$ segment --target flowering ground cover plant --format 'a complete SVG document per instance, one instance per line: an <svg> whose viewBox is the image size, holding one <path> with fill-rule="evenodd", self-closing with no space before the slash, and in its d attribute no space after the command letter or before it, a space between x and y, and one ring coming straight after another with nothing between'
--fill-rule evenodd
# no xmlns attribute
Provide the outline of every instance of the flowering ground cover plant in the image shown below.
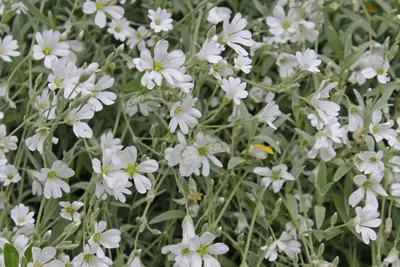
<svg viewBox="0 0 400 267"><path fill-rule="evenodd" d="M340 266L400 266L400 90L398 46L400 42L399 1L261 0L149 0L0 0L0 267L105 267L109 266L240 267L293 266L327 267Z"/></svg>

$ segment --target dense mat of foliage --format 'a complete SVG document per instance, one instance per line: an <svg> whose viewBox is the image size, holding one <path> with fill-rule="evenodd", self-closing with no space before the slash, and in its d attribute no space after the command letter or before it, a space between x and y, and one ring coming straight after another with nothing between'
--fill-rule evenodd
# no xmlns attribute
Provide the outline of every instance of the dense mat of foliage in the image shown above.
<svg viewBox="0 0 400 267"><path fill-rule="evenodd" d="M316 267L351 266L399 266L400 230L400 90L398 45L400 41L399 1L261 0L39 0L0 0L0 267L69 267L146 266L211 267L308 266Z"/></svg>

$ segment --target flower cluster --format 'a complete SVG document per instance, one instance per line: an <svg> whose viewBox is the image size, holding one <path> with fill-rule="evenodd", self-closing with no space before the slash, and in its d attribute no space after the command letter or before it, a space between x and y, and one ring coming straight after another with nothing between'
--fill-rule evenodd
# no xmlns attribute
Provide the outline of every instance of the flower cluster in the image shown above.
<svg viewBox="0 0 400 267"><path fill-rule="evenodd" d="M397 214L400 207L400 141L399 70L400 20L396 1L332 1L324 0L232 1L142 1L122 0L48 1L0 0L0 266L56 267L161 266L189 267L252 266L399 266L400 218Z"/></svg>

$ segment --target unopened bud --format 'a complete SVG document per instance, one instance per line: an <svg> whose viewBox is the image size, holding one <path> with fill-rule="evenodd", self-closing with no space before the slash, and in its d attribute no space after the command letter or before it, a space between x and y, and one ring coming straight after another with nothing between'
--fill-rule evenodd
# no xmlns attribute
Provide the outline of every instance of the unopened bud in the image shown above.
<svg viewBox="0 0 400 267"><path fill-rule="evenodd" d="M387 236L391 233L393 224L392 220L389 216L389 218L387 218L385 224L385 228L384 232L385 236Z"/></svg>
<svg viewBox="0 0 400 267"><path fill-rule="evenodd" d="M160 235L161 233L161 231L157 229L151 229L150 232L154 235Z"/></svg>
<svg viewBox="0 0 400 267"><path fill-rule="evenodd" d="M205 223L202 228L202 233L208 232L208 223Z"/></svg>
<svg viewBox="0 0 400 267"><path fill-rule="evenodd" d="M324 245L325 244L321 243L318 249L318 255L322 255L324 252Z"/></svg>
<svg viewBox="0 0 400 267"><path fill-rule="evenodd" d="M337 221L337 213L335 212L332 216L330 222L331 227L335 225Z"/></svg>
<svg viewBox="0 0 400 267"><path fill-rule="evenodd" d="M75 231L79 228L80 224L81 223L75 222L69 224L64 228L64 232L69 236L75 233Z"/></svg>
<svg viewBox="0 0 400 267"><path fill-rule="evenodd" d="M222 234L222 227L221 226L217 228L214 233L215 236L218 237Z"/></svg>
<svg viewBox="0 0 400 267"><path fill-rule="evenodd" d="M84 34L84 30L81 30L78 35L76 39L77 41L81 41L83 38Z"/></svg>
<svg viewBox="0 0 400 267"><path fill-rule="evenodd" d="M219 197L217 200L217 205L220 205L224 203L225 202L225 198L223 197Z"/></svg>
<svg viewBox="0 0 400 267"><path fill-rule="evenodd" d="M51 237L52 232L53 231L49 230L44 234L42 239L44 240L42 241L49 241Z"/></svg>

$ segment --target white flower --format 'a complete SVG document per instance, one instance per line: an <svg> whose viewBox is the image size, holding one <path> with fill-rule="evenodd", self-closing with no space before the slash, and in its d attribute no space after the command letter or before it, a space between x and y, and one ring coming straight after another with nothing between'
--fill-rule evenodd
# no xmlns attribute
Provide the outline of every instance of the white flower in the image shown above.
<svg viewBox="0 0 400 267"><path fill-rule="evenodd" d="M288 76L295 71L295 69L298 65L299 64L296 57L294 55L282 52L282 53L279 54L277 58L276 63L279 68L279 74L281 78L284 78Z"/></svg>
<svg viewBox="0 0 400 267"><path fill-rule="evenodd" d="M54 59L51 66L52 73L49 74L48 79L48 85L49 89L53 90L53 91L59 88L66 88L71 87L73 88L77 86L79 78L78 72L75 63L68 58L62 58L60 59Z"/></svg>
<svg viewBox="0 0 400 267"><path fill-rule="evenodd" d="M286 165L282 164L275 166L271 169L267 167L256 167L253 172L264 177L261 180L261 185L262 185L266 188L268 188L271 183L274 191L276 193L280 191L285 181L290 180L295 180L295 178L286 170L288 169Z"/></svg>
<svg viewBox="0 0 400 267"><path fill-rule="evenodd" d="M400 264L399 253L396 248L392 248L389 253L385 259L384 260L385 263L389 265L390 263L391 265L391 267L400 267Z"/></svg>
<svg viewBox="0 0 400 267"><path fill-rule="evenodd" d="M132 49L137 45L139 50L141 50L146 47L146 43L144 39L148 33L150 31L144 26L140 26L137 30L132 28L130 28L130 34L126 37L128 38L126 44Z"/></svg>
<svg viewBox="0 0 400 267"><path fill-rule="evenodd" d="M281 110L280 112L279 107L276 103L275 105L275 101L272 101L268 103L261 112L259 118L260 121L266 123L273 129L277 129L273 123L277 118L277 117L281 115Z"/></svg>
<svg viewBox="0 0 400 267"><path fill-rule="evenodd" d="M162 248L162 253L165 254L169 253L168 258L169 260L173 260L177 266L191 266L193 252L190 249L190 239L196 236L193 222L190 216L186 215L182 223L182 241L178 244L166 246Z"/></svg>
<svg viewBox="0 0 400 267"><path fill-rule="evenodd" d="M285 248L285 244L279 239L278 239L271 243L271 245L267 246L264 246L260 248L261 250L266 251L266 253L263 257L271 262L275 261L278 257L278 251L281 252Z"/></svg>
<svg viewBox="0 0 400 267"><path fill-rule="evenodd" d="M217 42L213 39L209 39L207 38L204 42L198 54L199 58L202 60L206 60L211 63L213 64L217 64L222 58L220 55L223 50L223 49L222 45Z"/></svg>
<svg viewBox="0 0 400 267"><path fill-rule="evenodd" d="M282 241L285 246L283 250L284 253L291 259L292 259L296 256L295 255L300 253L301 251L300 246L301 248L301 243L294 239L295 238L285 231L283 231L279 239Z"/></svg>
<svg viewBox="0 0 400 267"><path fill-rule="evenodd" d="M140 259L141 258L137 256L133 258L133 260L129 263L127 267L145 267L142 263Z"/></svg>
<svg viewBox="0 0 400 267"><path fill-rule="evenodd" d="M44 64L46 68L51 68L53 63L59 57L66 57L70 54L69 45L67 42L60 42L61 33L58 31L46 30L42 32L44 33L37 32L35 36L37 44L33 48L33 59L38 60L44 59Z"/></svg>
<svg viewBox="0 0 400 267"><path fill-rule="evenodd" d="M336 82L328 83L328 80L323 80L320 85L318 90L313 96L311 100L311 105L316 109L317 113L317 118L321 123L315 125L318 130L322 130L321 125L326 125L339 115L340 105L334 102L326 100L329 98L331 90L339 84ZM308 117L311 118L313 117Z"/></svg>
<svg viewBox="0 0 400 267"><path fill-rule="evenodd" d="M132 193L129 189L132 185L132 183L128 181L124 181L119 183L111 189L105 188L106 192L108 190L110 195L111 195L117 200L123 203L127 202L126 201L125 193L127 195L131 195Z"/></svg>
<svg viewBox="0 0 400 267"><path fill-rule="evenodd" d="M30 224L34 224L35 220L33 217L34 216L34 212L29 212L29 208L22 204L19 204L11 210L11 217L13 220L16 226L22 227Z"/></svg>
<svg viewBox="0 0 400 267"><path fill-rule="evenodd" d="M129 21L125 18L121 18L123 19L114 19L108 24L109 28L106 30L111 34L113 34L115 39L123 42L129 37L131 33L131 29L129 25Z"/></svg>
<svg viewBox="0 0 400 267"><path fill-rule="evenodd" d="M240 78L229 77L228 79L224 78L222 81L221 87L226 93L226 98L230 100L234 99L233 100L236 105L240 105L241 101L241 99L245 99L248 95L248 92L245 90L247 85L245 82L242 83Z"/></svg>
<svg viewBox="0 0 400 267"><path fill-rule="evenodd" d="M113 153L122 150L123 146L120 144L122 139L116 138L115 139L112 131L108 131L108 132L101 135L100 140L100 144L103 152L110 150L112 154Z"/></svg>
<svg viewBox="0 0 400 267"><path fill-rule="evenodd" d="M333 142L325 136L323 135L319 135L321 136L317 136L315 143L312 149L308 152L308 157L312 159L316 158L317 154L319 153L322 160L325 161L329 161L335 157L336 156L336 152L333 148Z"/></svg>
<svg viewBox="0 0 400 267"><path fill-rule="evenodd" d="M319 57L318 56L313 49L308 49L303 53L299 52L296 52L296 57L299 63L299 66L301 70L306 70L311 72L314 73L320 72L319 68L317 67L321 64L321 60L317 58Z"/></svg>
<svg viewBox="0 0 400 267"><path fill-rule="evenodd" d="M65 265L59 260L51 260L55 257L56 253L56 249L52 247L46 247L42 249L41 249L37 247L32 247L32 262L28 263L26 267L38 267L36 266L45 267L62 267Z"/></svg>
<svg viewBox="0 0 400 267"><path fill-rule="evenodd" d="M291 259L293 259L295 255L301 252L301 244L285 231L283 231L279 239L275 240L272 244L268 246L264 246L259 249L266 251L267 251L264 257L264 258L269 260L271 262L276 260L278 256L278 251L279 253L283 252Z"/></svg>
<svg viewBox="0 0 400 267"><path fill-rule="evenodd" d="M180 66L179 71L183 77L184 78L180 81L176 79L173 76L172 78L174 82L173 84L170 84L167 79L167 81L166 85L171 88L177 88L181 90L183 92L187 94L191 92L189 91L194 87L194 83L192 81L192 76L188 74L186 74L186 69L185 67L181 67Z"/></svg>
<svg viewBox="0 0 400 267"><path fill-rule="evenodd" d="M388 120L388 121L384 123L380 123L380 122L382 118L382 111L378 110L375 110L372 115L372 121L370 125L369 126L369 133L373 135L377 143L378 142L379 142L383 140L383 139L388 140L396 138L397 134L396 130L392 129L394 122L393 120Z"/></svg>
<svg viewBox="0 0 400 267"><path fill-rule="evenodd" d="M236 14L229 24L229 18L226 18L223 23L223 31L221 36L224 43L225 43L233 49L234 49L237 54L244 56L248 56L248 52L244 48L239 45L241 45L249 47L253 44L252 35L250 31L244 29L248 23L246 18L242 18L241 12Z"/></svg>
<svg viewBox="0 0 400 267"><path fill-rule="evenodd" d="M14 165L8 164L0 167L0 182L2 182L5 187L12 183L16 183L20 181L21 179L21 177L18 171L15 167Z"/></svg>
<svg viewBox="0 0 400 267"><path fill-rule="evenodd" d="M400 117L398 117L396 121L396 122L398 126L397 131L396 129L397 135L397 137L395 138L393 138L388 141L390 146L397 150L400 150Z"/></svg>
<svg viewBox="0 0 400 267"><path fill-rule="evenodd" d="M102 77L101 77L97 82L92 90L90 90L91 94L92 94L88 102L89 103L93 105L94 111L98 112L99 111L103 109L103 104L108 106L114 104L117 97L117 96L114 92L106 91L105 90L110 88L113 86L115 79L107 75Z"/></svg>
<svg viewBox="0 0 400 267"><path fill-rule="evenodd" d="M315 29L315 23L310 21L302 20L301 20L295 24L297 24L297 26L293 36L291 36L290 41L294 43L299 42L305 43L306 39L310 42L314 42L318 37L319 36L319 32Z"/></svg>
<svg viewBox="0 0 400 267"><path fill-rule="evenodd" d="M219 267L221 266L217 260L210 255L221 255L226 253L229 251L229 247L222 243L218 243L212 244L215 238L215 236L208 232L204 232L200 237L196 236L191 238L189 242L190 251L194 252L193 253L192 258L192 266L202 266L203 261L205 267Z"/></svg>
<svg viewBox="0 0 400 267"><path fill-rule="evenodd" d="M112 1L110 0L99 0L93 1L87 0L83 5L83 12L86 14L91 14L96 13L95 19L95 23L98 27L103 28L106 24L106 13L110 15L112 18L117 19L122 19L124 13L124 9L121 7L116 5L112 5Z"/></svg>
<svg viewBox="0 0 400 267"><path fill-rule="evenodd" d="M149 114L152 110L153 112L153 107L148 105L147 103L138 103L138 104L130 106L126 106L125 108L125 112L126 112L128 116L132 117L136 115L139 110L140 114L146 117L150 115Z"/></svg>
<svg viewBox="0 0 400 267"><path fill-rule="evenodd" d="M157 33L161 32L162 31L168 31L172 30L173 26L172 23L173 21L171 17L171 13L170 13L165 9L161 9L160 7L155 11L151 9L148 10L148 16L151 20L150 27L152 29Z"/></svg>
<svg viewBox="0 0 400 267"><path fill-rule="evenodd" d="M57 104L57 100L53 93L47 89L43 91L41 95L40 95L35 98L34 107L39 111L43 118L47 119L45 120L50 120L55 118L55 111Z"/></svg>
<svg viewBox="0 0 400 267"><path fill-rule="evenodd" d="M349 110L348 109L349 119L348 130L352 132L359 130L357 129L362 129L364 126L364 120L363 116L364 112L363 108L360 106L351 106Z"/></svg>
<svg viewBox="0 0 400 267"><path fill-rule="evenodd" d="M302 212L306 211L307 212L310 208L314 207L313 206L312 202L313 196L307 193L308 194L301 194L303 195L298 194L294 194L294 196L299 203L299 211ZM304 208L303 205L303 201L304 203Z"/></svg>
<svg viewBox="0 0 400 267"><path fill-rule="evenodd" d="M73 201L72 205L70 202L68 202L60 201L59 204L62 208L60 213L61 217L71 221L79 222L81 216L78 211L80 208L84 206L84 203L77 201Z"/></svg>
<svg viewBox="0 0 400 267"><path fill-rule="evenodd" d="M201 112L194 107L195 102L196 104L197 99L190 95L188 95L182 102L180 101L176 102L172 107L170 111L171 120L169 124L169 128L172 133L175 132L178 125L183 134L188 134L190 128L194 128L198 123L197 119L201 117Z"/></svg>
<svg viewBox="0 0 400 267"><path fill-rule="evenodd" d="M223 59L218 61L218 63L213 65L210 69L209 75L210 74L211 74L219 81L221 81L223 77L227 77L228 76L233 75L233 71L225 59Z"/></svg>
<svg viewBox="0 0 400 267"><path fill-rule="evenodd" d="M208 135L204 135L203 133L199 132L196 137L196 141L193 145L188 147L183 151L182 155L186 164L195 166L196 168L202 166L202 172L203 176L208 176L210 172L210 166L209 159L218 167L223 167L222 163L212 154L218 153L223 151L220 143L215 139Z"/></svg>
<svg viewBox="0 0 400 267"><path fill-rule="evenodd" d="M240 56L240 55L236 58L234 58L234 60L235 68L236 68L247 74L249 74L251 70L252 66L251 63L252 63L252 59L248 57Z"/></svg>
<svg viewBox="0 0 400 267"><path fill-rule="evenodd" d="M20 52L16 50L19 48L16 40L13 40L13 37L10 35L8 35L3 38L3 40L0 36L0 57L3 61L8 62L12 62L11 57L16 57L20 55Z"/></svg>
<svg viewBox="0 0 400 267"><path fill-rule="evenodd" d="M355 157L355 164L358 169L360 172L364 172L366 174L370 174L378 177L382 177L384 172L385 166L383 162L381 160L383 156L383 152L381 151L376 152L378 153L371 151L365 151L367 152L362 152L357 154Z"/></svg>
<svg viewBox="0 0 400 267"><path fill-rule="evenodd" d="M17 149L17 145L18 139L16 136L7 136L6 130L6 126L3 124L1 124L0 127L0 151L4 153L6 153L10 151L11 150L15 150Z"/></svg>
<svg viewBox="0 0 400 267"><path fill-rule="evenodd" d="M34 151L36 150L41 154L43 153L44 145L44 143L48 136L50 131L50 127L41 127L35 130L35 135L28 137L25 141L26 146L27 146L30 151ZM58 138L52 136L51 141L54 145L58 143Z"/></svg>
<svg viewBox="0 0 400 267"><path fill-rule="evenodd" d="M71 177L76 173L71 169L63 162L57 159L52 165L51 169L47 168L42 168L40 172L35 172L34 175L38 180L44 183L44 192L43 190L44 195L47 199L54 198L62 198L62 191L69 193L70 189L69 185L63 180Z"/></svg>
<svg viewBox="0 0 400 267"><path fill-rule="evenodd" d="M267 23L270 28L270 32L277 38L276 40L282 43L286 43L292 35L296 33L298 24L294 22L297 16L297 12L294 8L290 8L287 17L284 10L281 6L277 5L274 7L273 14L275 16L268 16L266 20Z"/></svg>
<svg viewBox="0 0 400 267"><path fill-rule="evenodd" d="M121 180L126 181L129 179L133 179L136 188L139 193L143 194L150 189L152 185L150 179L140 173L153 173L157 171L159 167L158 162L152 159L148 159L140 163L136 163L137 157L137 150L135 146L130 146L119 152L117 154L119 162L115 164L119 167L118 168L124 171L116 171L109 174L110 178L107 180L107 184L113 189Z"/></svg>
<svg viewBox="0 0 400 267"><path fill-rule="evenodd" d="M358 207L357 206L355 210L357 215L356 216L354 221L355 229L357 233L361 233L362 239L363 240L365 244L369 244L371 240L375 241L377 238L376 232L370 228L374 228L379 227L382 221L379 217L380 215L376 207L367 204L364 208Z"/></svg>
<svg viewBox="0 0 400 267"><path fill-rule="evenodd" d="M174 85L174 79L178 81L183 81L184 76L179 70L184 63L186 58L182 50L175 50L169 53L167 51L169 46L168 41L162 40L155 45L154 51L154 59L151 55L150 51L146 49L143 49L140 54L140 58L135 58L133 61L137 69L141 72L145 71L145 73L141 79L141 84L149 89L153 89L155 85L161 86L163 78L167 80L170 84Z"/></svg>
<svg viewBox="0 0 400 267"><path fill-rule="evenodd" d="M372 67L368 67L362 70L361 73L365 78L370 79L377 77L378 81L383 84L385 84L390 81L390 78L387 73L390 66L388 60L383 58L379 56L371 57L370 56L370 60L368 60L369 65L372 65Z"/></svg>
<svg viewBox="0 0 400 267"><path fill-rule="evenodd" d="M99 221L101 222L95 223L95 231L94 233L88 241L89 246L90 245L91 249L95 250L96 248L96 253L100 258L104 258L105 255L103 251L100 246L100 245L108 249L117 248L119 247L119 243L121 240L121 233L120 231L116 229L112 229L105 231L107 224L107 222L103 221Z"/></svg>
<svg viewBox="0 0 400 267"><path fill-rule="evenodd" d="M193 164L186 164L184 158L182 154L183 152L186 148L186 142L185 138L182 133L178 131L177 136L178 136L179 144L178 144L173 148L169 147L165 149L165 158L168 162L168 166L172 167L178 165L179 163L179 171L181 176L187 177L194 173L197 175L200 175L199 169L201 162L198 162L198 166L194 166Z"/></svg>
<svg viewBox="0 0 400 267"><path fill-rule="evenodd" d="M214 8L210 9L208 14L207 19L208 22L213 24L217 24L225 20L230 18L231 13L232 13L230 9L226 7L212 7Z"/></svg>
<svg viewBox="0 0 400 267"><path fill-rule="evenodd" d="M97 248L92 249L89 245L85 245L83 252L76 256L72 261L72 266L77 267L107 267L112 265L112 261L107 257L102 258L96 255Z"/></svg>
<svg viewBox="0 0 400 267"><path fill-rule="evenodd" d="M93 105L89 104L84 104L86 105L82 106L70 110L67 116L66 120L69 124L73 126L73 131L75 135L79 138L79 137L84 138L90 138L94 135L92 130L86 122L82 122L82 120L87 120L93 118L94 114L94 109Z"/></svg>
<svg viewBox="0 0 400 267"><path fill-rule="evenodd" d="M372 176L368 179L365 175L355 175L354 180L355 184L359 187L356 191L351 194L349 198L349 204L354 208L365 196L366 205L371 205L377 208L379 207L378 201L376 195L384 196L388 196L384 189L380 183L383 177L378 177Z"/></svg>

